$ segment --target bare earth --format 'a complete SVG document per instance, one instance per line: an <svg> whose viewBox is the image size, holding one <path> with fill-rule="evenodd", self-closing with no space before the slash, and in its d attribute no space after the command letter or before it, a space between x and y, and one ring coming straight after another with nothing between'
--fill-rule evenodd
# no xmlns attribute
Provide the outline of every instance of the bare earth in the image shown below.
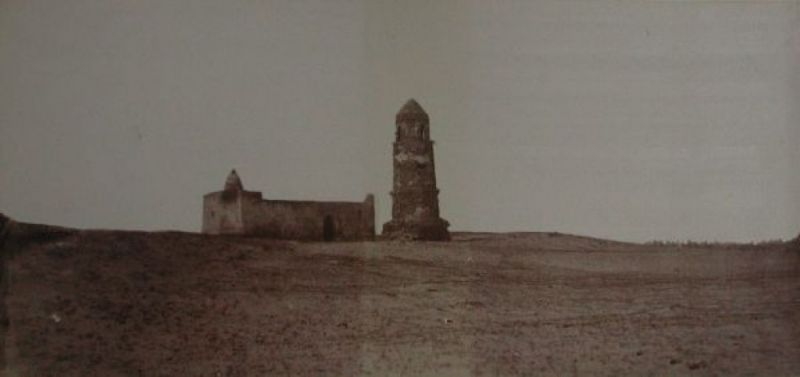
<svg viewBox="0 0 800 377"><path fill-rule="evenodd" d="M178 233L52 230L14 222L4 248L9 276L6 304L11 324L6 339L7 376L318 376L395 375L418 376L627 376L785 376L800 375L800 252L783 245L766 248L684 248L630 244L550 233L456 234L452 243L299 243Z"/></svg>

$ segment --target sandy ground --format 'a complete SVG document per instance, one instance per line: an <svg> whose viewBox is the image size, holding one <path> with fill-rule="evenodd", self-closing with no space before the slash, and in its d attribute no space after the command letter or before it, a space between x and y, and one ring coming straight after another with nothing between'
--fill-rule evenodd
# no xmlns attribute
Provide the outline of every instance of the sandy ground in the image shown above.
<svg viewBox="0 0 800 377"><path fill-rule="evenodd" d="M666 376L800 376L800 253L781 247L762 249L693 249L636 245L556 234L458 234L452 243L360 243L310 244L187 234L104 231L67 231L47 237L25 235L31 230L12 232L3 252L16 254L8 263L9 281L6 303L10 321L6 344L7 376L467 376Z"/></svg>

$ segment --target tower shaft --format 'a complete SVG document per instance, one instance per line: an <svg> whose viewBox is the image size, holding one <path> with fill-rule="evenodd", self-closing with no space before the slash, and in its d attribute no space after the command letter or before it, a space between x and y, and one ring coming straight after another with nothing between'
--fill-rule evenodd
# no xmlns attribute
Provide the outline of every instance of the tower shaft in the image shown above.
<svg viewBox="0 0 800 377"><path fill-rule="evenodd" d="M448 222L440 218L438 199L439 191L436 184L433 144L429 137L429 123L428 116L412 98L398 113L396 119L396 139L393 145L393 163L394 173L392 197L392 220L384 225L384 235L391 239L436 240L449 240Z"/></svg>

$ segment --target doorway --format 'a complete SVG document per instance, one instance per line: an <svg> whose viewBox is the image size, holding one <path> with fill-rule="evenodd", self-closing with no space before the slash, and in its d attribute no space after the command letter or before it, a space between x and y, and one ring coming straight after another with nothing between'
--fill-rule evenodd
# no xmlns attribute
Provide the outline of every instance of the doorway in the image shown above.
<svg viewBox="0 0 800 377"><path fill-rule="evenodd" d="M323 224L323 240L327 242L333 241L335 237L335 224L332 216L328 215L324 217Z"/></svg>

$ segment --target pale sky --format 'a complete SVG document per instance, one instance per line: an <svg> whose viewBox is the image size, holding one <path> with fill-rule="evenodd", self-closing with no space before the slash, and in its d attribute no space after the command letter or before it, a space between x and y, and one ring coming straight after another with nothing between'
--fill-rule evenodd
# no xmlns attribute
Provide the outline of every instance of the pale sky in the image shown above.
<svg viewBox="0 0 800 377"><path fill-rule="evenodd" d="M556 231L623 240L758 240L794 237L800 230L800 2L475 1L0 0L0 211L18 220L76 227L200 231L203 194L221 189L229 169L237 168L245 186L273 199L362 200L368 192L377 195L377 230L390 216L391 156L395 111L413 96L430 114L442 213L456 231Z"/></svg>

